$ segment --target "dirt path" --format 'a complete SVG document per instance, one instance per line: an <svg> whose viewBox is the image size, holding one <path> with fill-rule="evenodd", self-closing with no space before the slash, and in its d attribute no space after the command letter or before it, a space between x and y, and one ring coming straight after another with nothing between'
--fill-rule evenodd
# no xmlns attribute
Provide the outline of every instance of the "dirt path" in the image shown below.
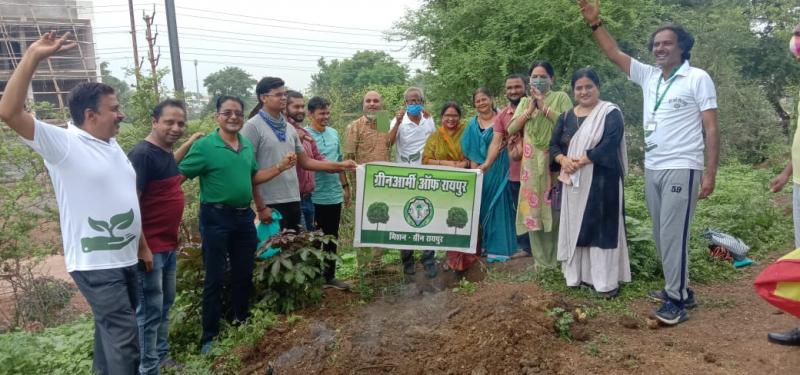
<svg viewBox="0 0 800 375"><path fill-rule="evenodd" d="M629 307L634 313L633 321L618 314L602 314L589 320L586 324L576 323L573 328L584 340L569 342L559 337L553 327L553 320L544 313L554 307L572 308L592 301L571 301L541 290L532 283L484 282L470 296L449 291L437 293L418 293L422 288L414 288L406 295L380 299L367 305L358 305L356 295L329 291L322 306L299 313L303 318L293 323L279 323L256 348L241 348L246 374L263 374L270 365L277 374L401 374L571 374L575 373L724 374L790 374L800 369L800 348L784 347L767 343L766 332L791 329L800 323L797 318L784 314L762 301L753 291L752 281L768 260L745 271L745 275L736 282L695 287L699 306L690 312L690 320L676 327L651 329L646 326L645 319L657 306L643 299L634 301ZM516 267L524 267L526 260L516 260Z"/></svg>

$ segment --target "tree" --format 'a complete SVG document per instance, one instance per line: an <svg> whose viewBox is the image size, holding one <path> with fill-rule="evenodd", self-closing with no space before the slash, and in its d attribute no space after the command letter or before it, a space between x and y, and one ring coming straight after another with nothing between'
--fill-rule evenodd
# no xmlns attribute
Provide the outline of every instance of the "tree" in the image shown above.
<svg viewBox="0 0 800 375"><path fill-rule="evenodd" d="M619 104L625 119L630 163L641 165L644 154L642 131L642 91L605 57L597 46L574 0L529 1L525 0L428 0L419 9L410 11L396 24L391 39L412 42L415 56L427 59L431 74L424 76L430 101L454 99L468 104L473 89L485 85L501 96L504 76L513 73L526 73L532 60L548 59L556 70L556 90L570 91L569 78L577 68L592 66L602 79L601 98ZM769 156L769 151L787 130L789 115L785 98L795 95L800 81L800 65L791 59L785 45L800 10L795 0L663 0L602 0L603 24L617 40L622 50L640 61L653 63L652 54L645 48L650 35L657 27L666 23L680 23L697 38L690 64L708 71L717 86L717 101L719 106L723 160L733 159L746 163L760 162Z"/></svg>
<svg viewBox="0 0 800 375"><path fill-rule="evenodd" d="M340 102L341 110L351 112L360 111L361 101L365 89L370 86L388 86L405 84L407 77L407 68L385 52L377 51L358 51L352 57L341 60L334 59L329 63L322 59L318 60L319 73L312 75L311 91L315 95L322 96L332 101L335 106Z"/></svg>
<svg viewBox="0 0 800 375"><path fill-rule="evenodd" d="M389 208L387 204L383 202L374 202L368 207L367 218L370 223L376 224L376 230L378 230L380 223L386 224L389 219Z"/></svg>
<svg viewBox="0 0 800 375"><path fill-rule="evenodd" d="M257 81L249 74L240 68L236 67L225 67L225 68L209 75L203 80L203 84L211 98L207 107L214 109L216 98L227 95L237 97L246 102L252 101L253 95L253 89Z"/></svg>
<svg viewBox="0 0 800 375"><path fill-rule="evenodd" d="M108 62L101 62L100 66L102 82L114 88L117 98L120 103L126 103L130 96L131 88L125 81L113 76L108 68Z"/></svg>
<svg viewBox="0 0 800 375"><path fill-rule="evenodd" d="M448 210L448 216L446 222L448 227L454 227L454 234L456 234L458 229L464 228L468 221L468 214L464 208L458 207L453 207Z"/></svg>

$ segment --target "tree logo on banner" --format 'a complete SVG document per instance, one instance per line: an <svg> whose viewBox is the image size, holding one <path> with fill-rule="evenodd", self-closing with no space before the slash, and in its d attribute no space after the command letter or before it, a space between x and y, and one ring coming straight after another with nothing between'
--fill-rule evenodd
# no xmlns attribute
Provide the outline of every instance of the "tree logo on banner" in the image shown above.
<svg viewBox="0 0 800 375"><path fill-rule="evenodd" d="M426 226L430 223L434 215L434 208L432 202L427 198L418 196L411 199L405 204L404 211L404 217L406 222L412 227L419 228Z"/></svg>

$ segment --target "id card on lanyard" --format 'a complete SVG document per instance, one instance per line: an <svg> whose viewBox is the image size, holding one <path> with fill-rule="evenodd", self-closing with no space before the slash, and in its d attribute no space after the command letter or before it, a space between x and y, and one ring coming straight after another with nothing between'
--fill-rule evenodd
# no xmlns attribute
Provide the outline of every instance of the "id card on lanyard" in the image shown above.
<svg viewBox="0 0 800 375"><path fill-rule="evenodd" d="M675 76L680 67L675 68L670 76L667 80L669 82L664 91L663 94L660 94L660 88L662 80L660 76L659 76L657 88L656 93L656 100L651 116L650 120L644 123L645 137L647 137L656 131L657 127L657 123L655 119L656 112L660 107L667 93L671 87L675 80Z"/></svg>

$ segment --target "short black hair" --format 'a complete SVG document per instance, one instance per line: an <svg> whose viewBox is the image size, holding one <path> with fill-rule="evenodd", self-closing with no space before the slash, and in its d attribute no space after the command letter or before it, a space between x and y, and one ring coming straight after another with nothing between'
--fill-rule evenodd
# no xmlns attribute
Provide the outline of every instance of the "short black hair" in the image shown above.
<svg viewBox="0 0 800 375"><path fill-rule="evenodd" d="M75 126L82 126L85 120L84 112L87 108L97 112L100 101L103 96L115 94L115 90L109 85L97 82L89 82L79 84L71 90L68 95L68 107Z"/></svg>
<svg viewBox="0 0 800 375"><path fill-rule="evenodd" d="M324 109L329 107L331 103L326 99L318 96L314 96L308 101L307 108L309 113L313 113L319 109Z"/></svg>
<svg viewBox="0 0 800 375"><path fill-rule="evenodd" d="M155 106L150 116L155 120L159 120L165 107L174 107L178 108L182 110L185 116L187 113L186 105L183 101L178 99L169 98L162 101Z"/></svg>
<svg viewBox="0 0 800 375"><path fill-rule="evenodd" d="M304 99L303 94L297 91L293 90L288 90L286 94L287 102L291 99Z"/></svg>
<svg viewBox="0 0 800 375"><path fill-rule="evenodd" d="M463 114L462 109L458 103L454 101L447 101L443 106L440 112L440 118L442 118L447 110L447 109L452 108L456 110L460 118Z"/></svg>
<svg viewBox="0 0 800 375"><path fill-rule="evenodd" d="M228 101L234 101L238 103L241 107L243 111L244 109L244 105L243 101L239 98L234 96L227 95L223 95L223 96L218 97L216 101L216 109L218 113L221 108L222 104L223 104Z"/></svg>
<svg viewBox="0 0 800 375"><path fill-rule="evenodd" d="M691 55L691 51L695 42L695 37L680 25L675 24L671 24L660 27L652 33L647 45L648 50L652 52L654 43L654 39L657 34L663 31L669 30L676 34L678 47L682 50L681 58L685 61L690 59Z"/></svg>
<svg viewBox="0 0 800 375"><path fill-rule="evenodd" d="M590 67L586 67L578 70L573 74L571 81L571 86L574 91L576 81L582 78L589 78L599 89L601 85L600 78L596 72Z"/></svg>
<svg viewBox="0 0 800 375"><path fill-rule="evenodd" d="M264 77L257 83L256 88L257 103L255 107L250 111L249 117L253 117L260 111L264 104L261 101L261 95L268 93L270 90L285 86L285 82L281 78L275 77Z"/></svg>
<svg viewBox="0 0 800 375"><path fill-rule="evenodd" d="M543 60L533 61L528 71L528 75L530 76L531 75L533 70L537 67L541 67L545 69L549 76L552 78L555 76L555 72L553 67L552 66L549 61L545 60Z"/></svg>

